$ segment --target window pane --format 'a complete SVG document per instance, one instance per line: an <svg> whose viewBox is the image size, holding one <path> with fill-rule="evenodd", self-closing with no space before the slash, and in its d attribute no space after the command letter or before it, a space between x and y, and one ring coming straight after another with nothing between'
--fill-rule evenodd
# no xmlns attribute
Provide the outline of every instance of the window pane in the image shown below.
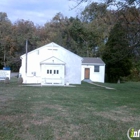
<svg viewBox="0 0 140 140"><path fill-rule="evenodd" d="M56 74L56 70L54 70L54 74Z"/></svg>
<svg viewBox="0 0 140 140"><path fill-rule="evenodd" d="M36 76L36 72L34 72L34 76Z"/></svg>
<svg viewBox="0 0 140 140"><path fill-rule="evenodd" d="M57 74L59 74L59 70L57 70Z"/></svg>
<svg viewBox="0 0 140 140"><path fill-rule="evenodd" d="M50 74L52 74L52 70L50 70Z"/></svg>
<svg viewBox="0 0 140 140"><path fill-rule="evenodd" d="M47 74L49 74L49 70L47 70Z"/></svg>
<svg viewBox="0 0 140 140"><path fill-rule="evenodd" d="M99 72L99 66L95 65L97 66L94 66L94 72Z"/></svg>

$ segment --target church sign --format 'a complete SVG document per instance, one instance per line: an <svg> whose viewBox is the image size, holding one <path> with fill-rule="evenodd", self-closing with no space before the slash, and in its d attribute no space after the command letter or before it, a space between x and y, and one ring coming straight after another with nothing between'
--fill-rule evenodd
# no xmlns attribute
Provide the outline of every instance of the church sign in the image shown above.
<svg viewBox="0 0 140 140"><path fill-rule="evenodd" d="M0 70L0 80L5 80L8 76L9 80L10 78L11 71L9 70Z"/></svg>

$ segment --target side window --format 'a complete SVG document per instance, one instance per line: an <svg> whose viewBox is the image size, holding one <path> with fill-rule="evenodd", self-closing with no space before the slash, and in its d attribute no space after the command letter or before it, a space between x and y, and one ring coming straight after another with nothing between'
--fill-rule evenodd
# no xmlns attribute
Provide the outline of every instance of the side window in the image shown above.
<svg viewBox="0 0 140 140"><path fill-rule="evenodd" d="M39 55L39 50L37 50L37 55Z"/></svg>
<svg viewBox="0 0 140 140"><path fill-rule="evenodd" d="M57 74L59 74L59 70L57 70Z"/></svg>
<svg viewBox="0 0 140 140"><path fill-rule="evenodd" d="M33 75L36 76L36 72L35 71Z"/></svg>
<svg viewBox="0 0 140 140"><path fill-rule="evenodd" d="M100 66L96 65L94 67L94 72L100 72Z"/></svg>

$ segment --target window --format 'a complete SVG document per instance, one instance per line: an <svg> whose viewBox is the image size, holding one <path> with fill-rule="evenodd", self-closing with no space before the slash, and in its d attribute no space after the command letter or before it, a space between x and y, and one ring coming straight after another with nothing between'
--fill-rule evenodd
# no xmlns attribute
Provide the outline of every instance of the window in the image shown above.
<svg viewBox="0 0 140 140"><path fill-rule="evenodd" d="M39 50L37 50L37 55L39 55Z"/></svg>
<svg viewBox="0 0 140 140"><path fill-rule="evenodd" d="M36 72L32 72L30 73L34 76L36 76Z"/></svg>
<svg viewBox="0 0 140 140"><path fill-rule="evenodd" d="M49 70L47 70L47 74L49 74Z"/></svg>
<svg viewBox="0 0 140 140"><path fill-rule="evenodd" d="M52 70L50 70L50 74L52 74Z"/></svg>
<svg viewBox="0 0 140 140"><path fill-rule="evenodd" d="M35 71L33 75L36 76L36 72Z"/></svg>
<svg viewBox="0 0 140 140"><path fill-rule="evenodd" d="M99 72L100 71L100 67L97 65L95 65L94 68L94 72Z"/></svg>
<svg viewBox="0 0 140 140"><path fill-rule="evenodd" d="M47 70L47 74L59 74L59 70Z"/></svg>
<svg viewBox="0 0 140 140"><path fill-rule="evenodd" d="M54 74L56 74L56 70L54 70Z"/></svg>

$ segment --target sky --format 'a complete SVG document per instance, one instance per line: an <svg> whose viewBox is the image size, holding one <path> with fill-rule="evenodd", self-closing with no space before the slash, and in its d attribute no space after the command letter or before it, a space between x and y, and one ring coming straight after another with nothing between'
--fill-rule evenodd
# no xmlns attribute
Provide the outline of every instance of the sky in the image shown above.
<svg viewBox="0 0 140 140"><path fill-rule="evenodd" d="M64 16L71 17L71 16L75 17L78 13L80 8L76 8L72 10L71 9L77 4L73 1L75 0L68 1L70 0L0 0L0 12L6 12L8 17L12 23L16 22L16 21L21 19L33 21L35 24L36 25L43 25L47 22L51 21L51 20L57 13L61 12Z"/></svg>

